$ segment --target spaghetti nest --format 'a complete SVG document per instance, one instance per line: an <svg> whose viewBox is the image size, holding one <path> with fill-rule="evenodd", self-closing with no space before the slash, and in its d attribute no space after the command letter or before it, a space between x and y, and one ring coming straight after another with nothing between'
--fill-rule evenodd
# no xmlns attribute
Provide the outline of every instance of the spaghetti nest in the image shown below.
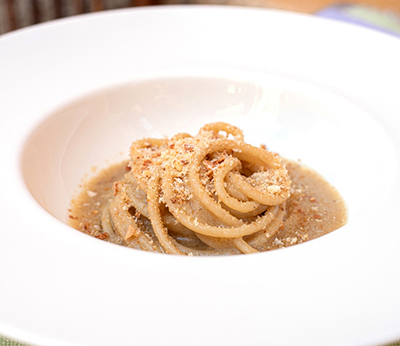
<svg viewBox="0 0 400 346"><path fill-rule="evenodd" d="M226 123L213 123L203 126L197 135L179 134L169 139L145 139L134 142L131 147L129 164L130 170L125 176L125 180L114 183L114 197L103 213L102 222L103 229L124 245L143 250L185 255L210 255L252 253L262 250L267 241L280 228L285 212L285 203L290 193L290 180L286 169L278 156L262 148L258 148L245 143L240 129Z"/></svg>

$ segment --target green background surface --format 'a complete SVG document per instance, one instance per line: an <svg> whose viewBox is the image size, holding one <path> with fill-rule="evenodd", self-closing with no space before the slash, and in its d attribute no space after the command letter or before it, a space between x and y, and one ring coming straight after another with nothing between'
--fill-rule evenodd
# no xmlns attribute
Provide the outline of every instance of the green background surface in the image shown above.
<svg viewBox="0 0 400 346"><path fill-rule="evenodd" d="M0 336L0 346L29 346L28 344L20 343L21 342L16 342L8 338ZM396 343L387 344L384 346L400 346L400 342L394 342ZM251 346L250 344L249 346ZM321 346L323 346L322 344ZM379 346L378 344L377 346Z"/></svg>
<svg viewBox="0 0 400 346"><path fill-rule="evenodd" d="M27 344L16 342L8 338L0 336L0 346L30 346ZM386 344L385 346L400 346L400 342L395 342L397 343ZM381 345L376 345L379 346ZM250 344L249 346L251 346ZM321 346L323 346L322 344Z"/></svg>

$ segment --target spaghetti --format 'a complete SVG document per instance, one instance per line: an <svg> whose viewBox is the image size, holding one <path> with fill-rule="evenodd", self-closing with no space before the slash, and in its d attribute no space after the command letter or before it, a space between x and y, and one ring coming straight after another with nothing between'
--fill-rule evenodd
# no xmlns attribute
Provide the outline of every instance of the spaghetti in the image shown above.
<svg viewBox="0 0 400 346"><path fill-rule="evenodd" d="M114 197L104 212L102 226L114 237L118 237L128 246L145 250L191 255L254 253L273 235L281 224L285 209L285 203L290 193L290 181L287 171L278 156L264 149L251 146L244 142L242 132L236 127L223 123L215 123L204 126L195 137L185 134L178 134L169 140L147 139L134 142L131 147L129 165L131 169L125 176L125 180L114 183Z"/></svg>
<svg viewBox="0 0 400 346"><path fill-rule="evenodd" d="M241 129L228 124L219 122L205 125L196 136L181 133L169 139L143 139L134 142L130 149L130 161L126 164L106 169L88 183L78 198L72 201L70 212L70 225L78 230L107 241L136 249L163 253L185 255L218 255L255 253L293 245L318 237L342 226L346 221L346 212L344 203L337 192L319 175L294 162L283 160L277 155L262 147L258 148L245 143Z"/></svg>

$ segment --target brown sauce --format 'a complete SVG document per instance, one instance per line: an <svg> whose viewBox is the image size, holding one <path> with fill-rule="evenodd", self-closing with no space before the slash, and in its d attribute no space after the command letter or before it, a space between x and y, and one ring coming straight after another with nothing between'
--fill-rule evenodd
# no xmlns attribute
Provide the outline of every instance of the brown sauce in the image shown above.
<svg viewBox="0 0 400 346"><path fill-rule="evenodd" d="M329 233L339 228L345 224L347 219L347 212L345 204L338 192L317 173L296 162L286 160L286 167L292 182L289 198L286 203L286 215L280 228L268 241L262 251L266 251L290 246L302 243ZM127 171L127 163L123 162L100 171L96 176L82 184L81 191L77 197L72 200L69 212L68 224L74 228L89 235L103 240L110 241L109 235L102 230L102 214L109 201L113 196L113 183L122 179ZM121 244L118 238L113 240L113 243Z"/></svg>

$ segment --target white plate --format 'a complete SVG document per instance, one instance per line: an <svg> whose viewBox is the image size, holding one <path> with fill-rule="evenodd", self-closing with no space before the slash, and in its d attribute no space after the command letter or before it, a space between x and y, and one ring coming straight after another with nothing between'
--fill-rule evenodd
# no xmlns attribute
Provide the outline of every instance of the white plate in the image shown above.
<svg viewBox="0 0 400 346"><path fill-rule="evenodd" d="M8 34L0 38L0 173L2 224L0 230L0 333L25 341L42 345L278 345L377 345L400 338L400 237L398 215L399 206L400 108L400 40L363 28L304 15L267 10L208 6L172 6L106 12L57 21ZM65 226L68 203L80 179L94 165L100 166L125 154L131 141L145 135L169 135L178 131L195 132L203 123L217 119L231 122L243 128L247 140L255 144L262 142L287 157L298 158L319 171L338 188L348 203L350 220L348 225L322 238L294 247L255 255L212 258L189 258L152 254L119 247L86 236Z"/></svg>

